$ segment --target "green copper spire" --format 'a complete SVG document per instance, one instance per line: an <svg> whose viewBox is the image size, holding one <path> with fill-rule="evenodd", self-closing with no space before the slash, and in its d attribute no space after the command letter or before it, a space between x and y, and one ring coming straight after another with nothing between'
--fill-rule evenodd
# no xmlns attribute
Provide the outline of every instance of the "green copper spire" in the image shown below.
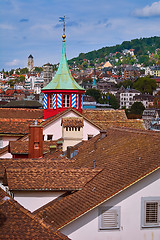
<svg viewBox="0 0 160 240"><path fill-rule="evenodd" d="M59 90L63 89L61 90L84 90L74 79L71 74L69 68L67 61L66 55L65 42L66 35L64 33L62 36L63 40L62 53L60 63L57 71L54 77L49 84L45 86L42 90L51 90L55 89Z"/></svg>

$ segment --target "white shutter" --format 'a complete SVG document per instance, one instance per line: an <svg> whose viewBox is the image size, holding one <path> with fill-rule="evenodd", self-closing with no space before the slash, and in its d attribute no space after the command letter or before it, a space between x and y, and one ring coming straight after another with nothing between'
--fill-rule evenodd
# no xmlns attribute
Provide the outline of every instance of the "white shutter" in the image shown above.
<svg viewBox="0 0 160 240"><path fill-rule="evenodd" d="M100 229L116 229L120 227L120 207L111 207L113 208L109 207L111 208L101 208L100 215Z"/></svg>

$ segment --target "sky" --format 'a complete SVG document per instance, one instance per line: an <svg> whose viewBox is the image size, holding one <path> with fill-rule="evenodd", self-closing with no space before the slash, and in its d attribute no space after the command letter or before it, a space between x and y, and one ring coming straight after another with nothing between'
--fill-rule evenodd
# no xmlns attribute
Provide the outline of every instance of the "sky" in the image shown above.
<svg viewBox="0 0 160 240"><path fill-rule="evenodd" d="M63 26L59 21L59 17L66 16L66 50L68 59L76 57L81 53L85 53L90 51L95 50L108 46L113 46L132 39L155 36L160 36L160 1L146 0L87 0L0 0L0 70L8 70L27 67L28 56L32 54L34 61L34 66L42 66L48 62L54 64L59 63L61 55Z"/></svg>

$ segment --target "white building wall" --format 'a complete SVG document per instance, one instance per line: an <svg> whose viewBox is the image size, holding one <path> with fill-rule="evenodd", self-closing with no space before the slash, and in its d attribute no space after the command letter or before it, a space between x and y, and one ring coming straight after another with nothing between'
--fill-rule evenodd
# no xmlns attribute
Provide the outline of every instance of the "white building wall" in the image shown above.
<svg viewBox="0 0 160 240"><path fill-rule="evenodd" d="M53 135L53 140L56 140L62 137L62 132L61 119L63 118L60 118L58 119L52 123L45 127L43 129L44 140L47 140L47 135ZM88 135L92 135L94 136L100 133L100 130L96 127L84 119L83 135L83 139L81 140L88 140ZM78 117L80 116L73 112L70 112L66 114L62 117Z"/></svg>
<svg viewBox="0 0 160 240"><path fill-rule="evenodd" d="M2 143L1 148L2 148L6 147L9 143L9 141L16 141L19 137L5 136L3 136L2 139Z"/></svg>
<svg viewBox="0 0 160 240"><path fill-rule="evenodd" d="M4 159L8 158L12 158L13 157L11 153L7 152L0 154L0 160L2 158L6 158Z"/></svg>
<svg viewBox="0 0 160 240"><path fill-rule="evenodd" d="M14 200L15 200L19 203L24 207L30 211L32 212L46 204L51 201L55 199L66 192L62 191L48 191L50 192L44 191L15 191L14 194Z"/></svg>
<svg viewBox="0 0 160 240"><path fill-rule="evenodd" d="M63 233L73 240L89 240L87 239L96 240L160 240L160 228L141 228L141 197L160 197L160 178L159 180L160 173L160 169L158 171L154 173L137 183L132 186L111 199L100 205L102 206L120 206L121 209L120 214L120 229L116 230L99 230L98 226L98 207L61 229L62 234Z"/></svg>

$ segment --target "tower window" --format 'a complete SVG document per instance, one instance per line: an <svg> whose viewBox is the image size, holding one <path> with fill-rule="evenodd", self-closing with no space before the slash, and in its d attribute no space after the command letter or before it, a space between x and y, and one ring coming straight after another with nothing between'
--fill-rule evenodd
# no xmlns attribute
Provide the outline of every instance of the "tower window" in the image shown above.
<svg viewBox="0 0 160 240"><path fill-rule="evenodd" d="M68 95L63 95L63 107L70 107L70 95L66 94Z"/></svg>
<svg viewBox="0 0 160 240"><path fill-rule="evenodd" d="M53 95L49 95L49 108L53 108Z"/></svg>

